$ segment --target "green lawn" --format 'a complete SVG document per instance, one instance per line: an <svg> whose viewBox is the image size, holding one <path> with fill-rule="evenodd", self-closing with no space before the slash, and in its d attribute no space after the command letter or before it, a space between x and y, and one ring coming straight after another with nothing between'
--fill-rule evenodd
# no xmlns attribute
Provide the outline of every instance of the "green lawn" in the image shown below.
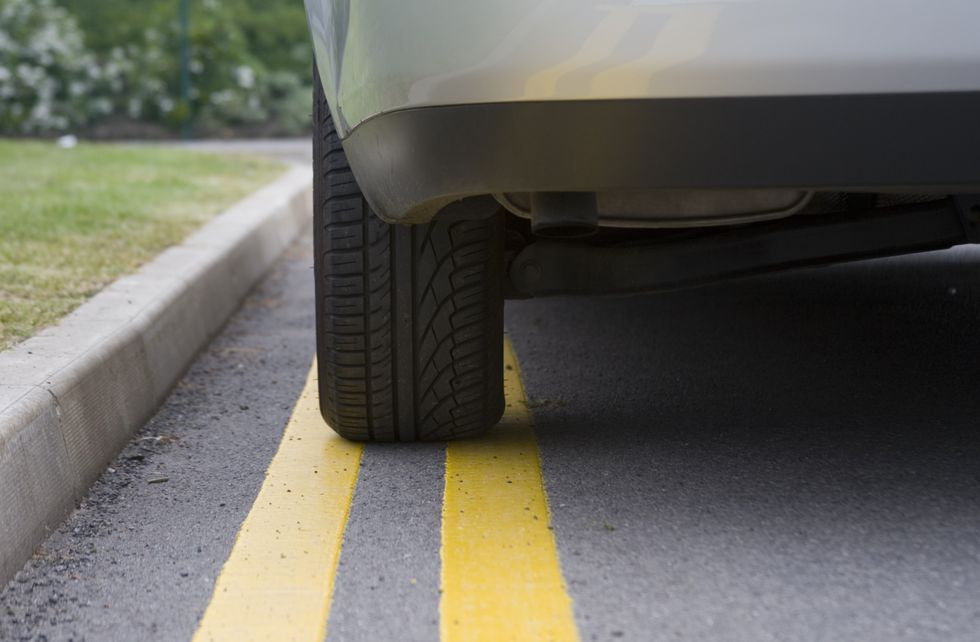
<svg viewBox="0 0 980 642"><path fill-rule="evenodd" d="M208 219L285 171L281 164L268 160L216 155L156 147L124 147L84 144L69 150L59 149L51 142L0 141L0 351L56 321L119 276L133 271L169 246L179 242Z"/></svg>

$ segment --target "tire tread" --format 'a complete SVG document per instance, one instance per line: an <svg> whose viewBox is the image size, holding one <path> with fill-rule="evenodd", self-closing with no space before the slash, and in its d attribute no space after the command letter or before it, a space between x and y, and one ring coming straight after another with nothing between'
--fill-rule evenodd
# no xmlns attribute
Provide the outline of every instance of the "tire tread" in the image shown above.
<svg viewBox="0 0 980 642"><path fill-rule="evenodd" d="M441 220L414 228L387 224L374 215L358 187L319 87L315 88L314 139L316 220L314 229L319 383L321 410L328 423L342 436L356 441L443 440L479 435L499 420L503 409L502 380L502 223L499 215L483 219ZM395 295L394 271L410 270L411 278L401 277L398 288L407 280L411 290L410 310L403 310L405 297ZM410 322L410 345L396 344L397 324ZM399 386L411 391L412 410L398 409ZM408 255L396 248L410 248Z"/></svg>

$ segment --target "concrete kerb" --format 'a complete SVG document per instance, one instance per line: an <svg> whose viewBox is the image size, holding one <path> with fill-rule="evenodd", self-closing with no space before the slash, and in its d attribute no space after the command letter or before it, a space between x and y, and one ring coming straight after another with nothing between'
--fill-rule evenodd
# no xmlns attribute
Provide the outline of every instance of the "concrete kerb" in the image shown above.
<svg viewBox="0 0 980 642"><path fill-rule="evenodd" d="M176 247L169 249L134 274L119 279L53 327L0 354L0 587L12 578L50 531L60 524L131 436L151 417L201 348L218 332L250 290L312 219L311 170L297 166L269 185L223 213Z"/></svg>

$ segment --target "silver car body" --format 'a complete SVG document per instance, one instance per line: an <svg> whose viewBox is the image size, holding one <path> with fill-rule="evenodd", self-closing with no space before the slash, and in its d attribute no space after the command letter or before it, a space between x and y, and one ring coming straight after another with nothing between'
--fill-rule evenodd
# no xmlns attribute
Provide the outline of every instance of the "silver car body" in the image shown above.
<svg viewBox="0 0 980 642"><path fill-rule="evenodd" d="M980 3L975 0L673 0L665 3L657 0L496 0L489 2L434 0L391 2L380 0L306 0L315 48L328 100L345 133L374 114L411 107L509 101L656 98L943 91L980 90Z"/></svg>
<svg viewBox="0 0 980 642"><path fill-rule="evenodd" d="M980 84L979 0L497 0L483 2L451 0L306 0L320 78L342 139L380 115L431 107L591 101L671 101L697 99L928 95L968 96L953 109L962 114L974 107ZM487 183L486 188L510 191L541 189L823 187L916 184L974 184L975 167L944 180L906 165L894 168L892 181L885 171L862 173L860 165L837 176L822 172L773 175L773 185L761 183L766 168L738 179L699 179L691 172L674 173L665 161L660 182L641 186L634 180L596 177L597 185L575 185L573 168L541 176L539 184L516 175ZM409 151L397 147L420 143L420 133L402 138L379 126L370 137L389 136L386 150L349 153L354 170L379 213L390 220L423 220L448 197L469 194L482 186L462 179L409 197L391 196L396 187L372 185L406 164ZM947 109L941 103L907 104L908 119L871 132L885 143L915 118L935 120ZM860 104L842 127L857 131L883 103ZM782 111L790 121L835 108L838 103L826 102ZM948 129L922 131L923 153L943 155L927 142L948 135ZM612 120L619 111L578 111L576 118ZM770 144L756 155L791 152L793 140ZM799 148L807 144L807 122L798 122ZM774 135L793 138L792 128L775 128ZM556 131L553 139L537 143L552 145L563 134ZM671 146L686 146L685 139L670 139ZM449 122L445 135L461 135ZM640 159L657 170L657 158ZM752 136L746 133L739 145L751 144ZM519 147L512 155L527 154L529 147ZM825 133L812 134L817 145ZM467 164L454 156L446 162ZM478 137L471 144L492 142ZM475 162L468 172L485 166Z"/></svg>

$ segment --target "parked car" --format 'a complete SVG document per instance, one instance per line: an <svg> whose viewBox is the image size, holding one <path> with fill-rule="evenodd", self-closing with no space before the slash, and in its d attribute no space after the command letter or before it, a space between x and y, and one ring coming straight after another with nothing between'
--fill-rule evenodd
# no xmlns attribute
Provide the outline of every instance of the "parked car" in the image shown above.
<svg viewBox="0 0 980 642"><path fill-rule="evenodd" d="M502 373L503 307L506 297L663 291L784 268L935 249L976 240L980 206L980 3L975 0L533 0L453 1L305 0L315 52L315 234L319 378L323 416L342 436L356 440L439 440L478 435L496 423L503 412Z"/></svg>

